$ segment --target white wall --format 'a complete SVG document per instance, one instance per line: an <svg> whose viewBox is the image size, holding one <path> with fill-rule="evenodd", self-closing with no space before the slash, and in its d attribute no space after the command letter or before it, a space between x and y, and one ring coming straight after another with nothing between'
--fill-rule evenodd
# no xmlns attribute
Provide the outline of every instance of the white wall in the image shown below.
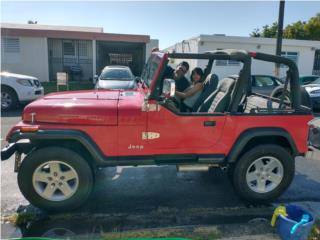
<svg viewBox="0 0 320 240"><path fill-rule="evenodd" d="M194 38L189 40L178 43L177 43L173 46L164 50L165 51L173 52L174 51L178 53L198 53L199 51L198 45L199 41L199 39L198 38ZM185 61L189 63L189 70L187 74L186 75L189 79L192 69L198 66L198 60L192 59L172 59L169 63L171 66L175 68L180 62Z"/></svg>
<svg viewBox="0 0 320 240"><path fill-rule="evenodd" d="M20 52L16 53L11 53L5 52L2 43L1 56L1 71L6 71L20 74L29 75L37 77L41 81L48 81L49 76L48 61L48 52L47 39L45 38L19 37L20 41Z"/></svg>
<svg viewBox="0 0 320 240"><path fill-rule="evenodd" d="M201 53L218 49L225 49L229 48L234 49L242 49L250 51L260 52L272 54L275 54L276 44L276 39L275 39L240 37L218 36L206 35L201 35L198 37L194 38L175 44L165 50L179 52L191 52L189 53L197 52ZM320 41L290 40L284 39L283 42L282 51L287 51L298 52L298 61L297 63L300 75L308 75L312 74L314 61L315 49L320 47ZM252 65L252 74L261 74L274 75L275 65L271 63L253 60ZM237 74L241 68L241 66L218 66L214 65L213 70L219 77L220 79L232 74ZM204 60L197 60L195 61L191 61L191 68L198 66L204 68L208 62ZM284 76L287 68L280 68L280 76Z"/></svg>
<svg viewBox="0 0 320 240"><path fill-rule="evenodd" d="M268 45L270 44L260 44L238 43L210 42L204 42L202 46L199 47L199 51L201 52L213 50L220 48L231 48L242 49L250 51L262 52L264 53L275 54L276 44ZM309 46L308 47L298 46L294 46L282 45L282 51L287 51L298 52L298 61L297 63L300 75L308 75L312 74L313 65L315 50L311 50ZM252 60L252 74L260 74L275 75L274 69L275 69L274 64L256 60ZM218 75L220 79L228 75L237 73L240 69L240 67L230 66L214 66L214 72ZM287 68L280 68L280 76L284 76ZM259 50L256 46L260 45ZM198 63L201 65L201 62Z"/></svg>
<svg viewBox="0 0 320 240"><path fill-rule="evenodd" d="M151 52L153 48L158 48L159 46L159 40L155 39L150 39L150 42L146 44L146 63L149 58L151 53Z"/></svg>

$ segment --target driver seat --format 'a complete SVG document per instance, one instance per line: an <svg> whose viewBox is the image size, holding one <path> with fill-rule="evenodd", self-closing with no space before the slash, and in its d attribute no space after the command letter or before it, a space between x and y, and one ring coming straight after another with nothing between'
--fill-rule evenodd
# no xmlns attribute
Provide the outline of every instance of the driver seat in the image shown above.
<svg viewBox="0 0 320 240"><path fill-rule="evenodd" d="M210 113L217 112L225 112L230 104L231 96L236 80L232 78L223 78L225 79L221 80L216 91L211 94L198 109L198 112L206 112Z"/></svg>
<svg viewBox="0 0 320 240"><path fill-rule="evenodd" d="M203 89L200 96L198 98L194 105L193 104L192 112L197 112L197 111L200 106L217 88L219 80L217 75L215 74L209 74L206 78L206 79L203 83Z"/></svg>

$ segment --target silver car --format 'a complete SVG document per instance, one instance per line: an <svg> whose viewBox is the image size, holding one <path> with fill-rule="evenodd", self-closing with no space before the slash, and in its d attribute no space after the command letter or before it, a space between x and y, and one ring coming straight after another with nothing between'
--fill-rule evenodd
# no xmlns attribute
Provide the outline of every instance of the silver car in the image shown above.
<svg viewBox="0 0 320 240"><path fill-rule="evenodd" d="M102 71L99 77L97 75L96 78L96 83L95 88L98 89L122 90L130 89L134 89L136 86L135 78L131 71L129 67L125 66L112 65L110 66L106 66Z"/></svg>

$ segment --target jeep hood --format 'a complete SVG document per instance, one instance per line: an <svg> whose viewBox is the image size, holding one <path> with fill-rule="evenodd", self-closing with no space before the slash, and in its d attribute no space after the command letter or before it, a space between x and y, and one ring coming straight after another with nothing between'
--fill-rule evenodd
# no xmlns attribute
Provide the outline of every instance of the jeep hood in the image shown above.
<svg viewBox="0 0 320 240"><path fill-rule="evenodd" d="M78 91L58 93L49 94L44 97L33 102L25 107L23 114L23 121L29 122L42 123L70 124L75 125L117 125L118 104L119 96L119 91L115 91L97 90L99 91L90 90L88 91Z"/></svg>

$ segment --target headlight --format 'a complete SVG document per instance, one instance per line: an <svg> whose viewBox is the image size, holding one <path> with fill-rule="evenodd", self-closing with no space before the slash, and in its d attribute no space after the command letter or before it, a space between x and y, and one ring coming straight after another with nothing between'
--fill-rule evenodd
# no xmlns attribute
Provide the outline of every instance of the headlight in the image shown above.
<svg viewBox="0 0 320 240"><path fill-rule="evenodd" d="M31 81L27 79L17 79L17 83L21 84L20 85L32 87L33 85Z"/></svg>

